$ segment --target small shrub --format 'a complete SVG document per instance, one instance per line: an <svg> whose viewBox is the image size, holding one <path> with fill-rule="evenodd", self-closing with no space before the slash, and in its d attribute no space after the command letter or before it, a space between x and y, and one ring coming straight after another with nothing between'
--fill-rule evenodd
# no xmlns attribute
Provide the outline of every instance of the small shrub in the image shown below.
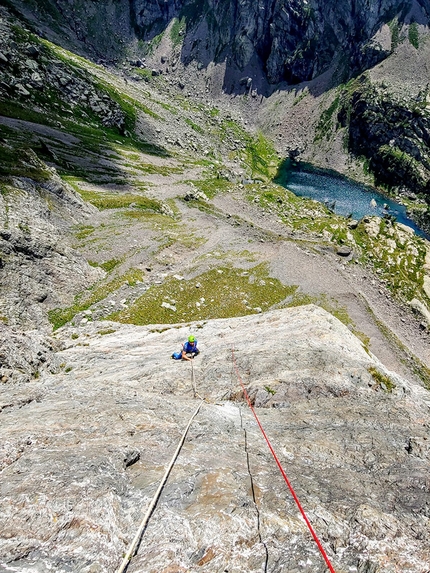
<svg viewBox="0 0 430 573"><path fill-rule="evenodd" d="M277 392L268 386L264 386L265 389L267 393L272 394L270 395L275 395L276 393Z"/></svg>
<svg viewBox="0 0 430 573"><path fill-rule="evenodd" d="M394 382L387 376L381 373L377 368L371 366L368 367L368 371L372 376L376 383L377 387L381 386L385 391L391 393L396 386Z"/></svg>

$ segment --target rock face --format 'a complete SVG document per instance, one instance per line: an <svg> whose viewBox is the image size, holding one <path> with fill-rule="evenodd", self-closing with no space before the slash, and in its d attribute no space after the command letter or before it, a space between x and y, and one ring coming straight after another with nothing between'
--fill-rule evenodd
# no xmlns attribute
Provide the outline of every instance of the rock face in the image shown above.
<svg viewBox="0 0 430 573"><path fill-rule="evenodd" d="M91 267L70 245L70 230L73 225L87 220L94 208L86 206L75 192L60 180L54 171L48 170L45 165L46 179L36 182L26 178L11 178L8 183L1 183L0 192L0 380L4 382L23 382L39 376L42 370L56 370L56 361L54 355L55 344L49 338L51 327L48 318L48 310L61 305L71 304L76 293L90 285L103 271Z"/></svg>
<svg viewBox="0 0 430 573"><path fill-rule="evenodd" d="M127 571L144 573L175 572L261 571L322 573L326 567L282 479L245 402L232 364L232 346L237 366L268 435L336 571L415 573L427 570L430 558L428 489L429 455L429 393L389 372L369 354L345 326L316 306L307 306L254 316L189 325L141 327L93 322L79 329L67 327L56 334L66 347L56 356L63 365L62 373L42 376L28 385L5 385L1 400L0 455L2 474L0 505L0 571L112 572L117 569L198 401L193 396L191 363L171 360L170 355L191 331L198 337L201 353L193 363L197 393L205 398L145 532L138 554L132 560Z"/></svg>
<svg viewBox="0 0 430 573"><path fill-rule="evenodd" d="M284 81L294 84L314 78L342 59L348 58L352 71L367 69L390 54L390 49L379 42L377 33L381 26L397 17L403 22L411 6L400 0L350 0L341 3L330 0L259 1L209 1L201 3L190 0L143 1L137 0L116 2L105 2L102 7L97 1L64 3L56 2L46 13L46 18L62 28L68 28L69 36L68 40L101 57L111 59L125 54L127 45L132 45L133 30L139 39L150 42L164 31L175 17L180 23L180 34L184 40L181 57L185 64L193 60L204 66L212 62L225 62L227 67L226 80L232 81L234 90L244 89L251 90L253 82L261 85L261 74L271 85ZM423 0L413 2L415 11L427 18ZM29 18L28 7L24 3L16 1ZM42 21L33 15L40 27ZM176 31L171 37L176 42ZM250 75L246 78L242 77L244 72Z"/></svg>
<svg viewBox="0 0 430 573"><path fill-rule="evenodd" d="M0 58L0 98L36 102L39 114L43 109L52 116L56 113L62 113L66 118L73 114L74 107L78 107L81 117L96 116L104 126L117 129L121 134L125 129L125 115L120 106L108 94L93 83L88 75L66 65L46 46L40 43L39 38L32 44L16 32L10 24L11 15L5 10L0 8L0 52L4 58ZM56 103L61 101L61 107ZM72 20L68 19L69 25Z"/></svg>
<svg viewBox="0 0 430 573"><path fill-rule="evenodd" d="M372 86L365 79L354 93L347 96L347 89L342 96L338 116L340 124L348 127L348 139L349 151L356 156L368 157L369 167L375 175L375 182L393 188L406 188L413 189L415 193L428 194L430 186L430 114L427 107L427 91L423 90L413 101L391 94L386 90Z"/></svg>
<svg viewBox="0 0 430 573"><path fill-rule="evenodd" d="M101 271L92 268L70 245L69 231L72 225L86 220L94 208L85 205L77 194L52 172L49 179L38 183L24 178L13 178L9 184L3 184L0 196L0 213L1 301L0 312L5 322L11 326L27 328L43 327L48 325L47 310L56 306L72 303L73 294L86 287L94 281Z"/></svg>
<svg viewBox="0 0 430 573"><path fill-rule="evenodd" d="M370 40L384 22L391 20L396 14L401 13L404 3L398 0L368 1L363 0L342 2L312 0L305 2L300 0L272 2L211 1L201 4L184 0L178 0L161 3L155 0L144 2L134 0L133 5L137 29L144 39L151 39L164 30L172 18L185 19L186 37L182 56L186 62L193 58L204 65L210 61L221 62L227 58L227 66L242 71L250 67L254 68L254 81L262 71L270 84L285 81L293 84L312 79L330 67L339 54L349 57L353 68L361 69L373 65L389 54L379 44ZM242 82L248 88L249 82Z"/></svg>

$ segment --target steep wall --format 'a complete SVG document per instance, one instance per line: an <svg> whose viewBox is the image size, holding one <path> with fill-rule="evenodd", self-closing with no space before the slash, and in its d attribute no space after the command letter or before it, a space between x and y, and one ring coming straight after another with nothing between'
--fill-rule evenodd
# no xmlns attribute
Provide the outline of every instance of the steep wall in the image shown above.
<svg viewBox="0 0 430 573"><path fill-rule="evenodd" d="M206 0L202 2L194 0L167 0L163 2L156 0L124 0L104 2L74 0L68 3L58 2L9 0L44 32L60 42L74 46L94 57L109 59L124 58L146 48L151 54L158 44L159 37L174 19L180 22L181 32L173 41L182 44L181 60L186 64L193 60L204 66L211 62L227 62L227 75L236 80L230 88L236 91L240 88L240 74L246 71L256 79L262 74L270 85L285 81L294 84L314 78L335 64L347 75L370 67L388 55L387 51L372 38L381 26L396 17L402 22L409 12L411 3L404 0L349 0L342 2L331 0L261 0L257 2L250 0ZM415 0L414 4L421 6L425 13L425 0Z"/></svg>
<svg viewBox="0 0 430 573"><path fill-rule="evenodd" d="M228 65L240 72L252 64L256 75L262 71L270 84L286 81L293 84L314 78L330 67L338 59L346 59L349 73L371 66L386 56L387 52L371 39L384 22L388 22L397 15L401 18L406 14L408 3L397 0L350 0L344 2L313 0L306 2L302 0L261 1L257 3L249 0L192 2L185 0L160 3L154 0L147 2L132 0L132 9L136 31L144 40L150 40L162 32L173 18L181 20L186 31L182 56L184 61L196 60L204 64L207 60L218 62L226 60Z"/></svg>

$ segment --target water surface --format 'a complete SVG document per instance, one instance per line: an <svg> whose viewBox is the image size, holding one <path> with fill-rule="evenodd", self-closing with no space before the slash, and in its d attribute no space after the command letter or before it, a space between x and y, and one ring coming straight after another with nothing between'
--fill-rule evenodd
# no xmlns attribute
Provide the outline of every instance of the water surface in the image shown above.
<svg viewBox="0 0 430 573"><path fill-rule="evenodd" d="M418 236L429 238L406 213L406 208L402 205L375 190L343 177L296 170L298 171L290 171L280 183L298 196L314 199L329 206L335 213L346 217L350 216L355 219L360 219L366 215L382 217L387 214L393 215L398 222L413 228Z"/></svg>

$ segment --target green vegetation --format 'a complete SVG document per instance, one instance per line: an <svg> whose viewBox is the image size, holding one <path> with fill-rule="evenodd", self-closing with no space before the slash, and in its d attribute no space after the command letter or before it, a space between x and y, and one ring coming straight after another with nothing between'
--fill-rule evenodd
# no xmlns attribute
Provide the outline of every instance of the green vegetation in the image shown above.
<svg viewBox="0 0 430 573"><path fill-rule="evenodd" d="M162 207L162 203L155 199L150 199L141 195L137 195L129 193L100 193L84 190L79 191L84 200L89 202L101 210L110 209L118 209L127 208L131 206L144 210L147 210L155 212L160 212Z"/></svg>
<svg viewBox="0 0 430 573"><path fill-rule="evenodd" d="M272 143L260 133L254 137L246 139L245 158L246 163L251 167L252 173L252 178L257 178L259 175L271 180L276 174L279 162L275 149Z"/></svg>
<svg viewBox="0 0 430 573"><path fill-rule="evenodd" d="M366 231L366 223L361 222L356 229L352 231L355 241L362 253L362 261L371 264L380 278L395 297L403 302L407 302L416 296L420 298L419 294L423 281L423 268L426 251L423 241L415 236L410 236L399 230L388 220L382 219L379 226L378 236L373 236Z"/></svg>
<svg viewBox="0 0 430 573"><path fill-rule="evenodd" d="M133 68L134 73L135 73L139 76L144 77L142 78L146 81L150 81L152 77L152 72L150 69L146 68L142 68L138 67L140 68Z"/></svg>
<svg viewBox="0 0 430 573"><path fill-rule="evenodd" d="M336 96L335 98L328 108L322 112L318 123L315 130L315 142L320 141L323 139L329 140L331 134L333 129L333 117L336 111L338 110L340 97Z"/></svg>
<svg viewBox="0 0 430 573"><path fill-rule="evenodd" d="M419 47L419 38L418 25L416 22L412 22L409 26L408 31L408 35L409 41L413 47L414 46L417 50Z"/></svg>
<svg viewBox="0 0 430 573"><path fill-rule="evenodd" d="M80 225L78 226L77 227L77 231L75 231L75 237L78 239L83 239L91 235L95 230L95 228L91 225Z"/></svg>
<svg viewBox="0 0 430 573"><path fill-rule="evenodd" d="M426 388L430 391L430 369L409 351L393 331L386 326L375 314L366 299L362 295L361 297L369 313L373 318L379 329L391 344L392 344L400 350L402 356L401 360L408 368L412 368L414 372L421 380Z"/></svg>
<svg viewBox="0 0 430 573"><path fill-rule="evenodd" d="M251 135L235 121L231 119L223 119L221 123L213 130L214 135L219 137L222 142L232 140L242 147L231 152L231 158L235 157L247 165L251 171L250 177L265 180L271 180L275 175L277 171L279 163L276 151L272 142L267 139L262 133Z"/></svg>
<svg viewBox="0 0 430 573"><path fill-rule="evenodd" d="M88 290L76 296L74 304L70 307L64 308L57 308L49 311L48 315L54 330L59 328L73 319L76 314L85 310L104 299L110 294L119 289L122 284L127 283L131 286L135 286L138 281L143 281L143 273L138 269L131 268L125 274L115 277L113 280L106 282L106 280L101 281Z"/></svg>
<svg viewBox="0 0 430 573"><path fill-rule="evenodd" d="M192 181L193 185L199 190L205 193L206 196L210 199L214 198L218 193L227 191L233 188L234 186L231 182L223 178L213 177L203 180L196 180Z"/></svg>
<svg viewBox="0 0 430 573"><path fill-rule="evenodd" d="M204 129L198 125L194 123L191 119L187 118L185 118L184 121L195 131L201 134L204 134Z"/></svg>
<svg viewBox="0 0 430 573"><path fill-rule="evenodd" d="M186 21L183 16L180 20L176 18L173 21L170 31L170 37L172 41L174 47L175 47L182 43L184 34L186 30Z"/></svg>
<svg viewBox="0 0 430 573"><path fill-rule="evenodd" d="M126 323L139 324L150 324L193 321L201 319L224 318L256 313L260 309L264 311L281 302L296 291L296 286L285 286L276 279L269 277L266 265L261 264L247 271L229 266L215 268L187 281L178 280L173 277L167 278L162 285L154 285L145 293L129 308L113 314L108 318ZM171 307L177 308L175 312Z"/></svg>
<svg viewBox="0 0 430 573"><path fill-rule="evenodd" d="M272 389L272 388L268 386L264 386L265 389L267 393L272 394L270 395L275 395L276 393L276 391Z"/></svg>
<svg viewBox="0 0 430 573"><path fill-rule="evenodd" d="M105 270L107 272L109 272L113 270L116 266L122 262L121 260L117 259L114 258L103 263L100 263L99 266Z"/></svg>
<svg viewBox="0 0 430 573"><path fill-rule="evenodd" d="M391 379L391 378L383 374L376 368L370 365L367 370L372 376L376 383L376 387L382 387L386 392L391 393L396 387L395 383Z"/></svg>
<svg viewBox="0 0 430 573"><path fill-rule="evenodd" d="M154 37L144 45L144 50L143 50L145 55L152 55L158 47L160 44L164 34L164 32L161 33Z"/></svg>
<svg viewBox="0 0 430 573"><path fill-rule="evenodd" d="M14 131L0 125L0 138L4 137L8 144L0 142L0 177L18 176L30 178L37 182L47 181L52 175L47 166L41 161L33 150L22 140L15 140L12 136Z"/></svg>
<svg viewBox="0 0 430 573"><path fill-rule="evenodd" d="M388 24L391 32L391 50L395 50L402 40L400 33L401 31L401 25L398 20L399 19L395 18Z"/></svg>
<svg viewBox="0 0 430 573"><path fill-rule="evenodd" d="M116 330L111 328L109 329L102 329L96 333L102 336L111 334L116 332Z"/></svg>
<svg viewBox="0 0 430 573"><path fill-rule="evenodd" d="M309 93L309 92L306 88L294 99L293 106L294 106L300 103Z"/></svg>

